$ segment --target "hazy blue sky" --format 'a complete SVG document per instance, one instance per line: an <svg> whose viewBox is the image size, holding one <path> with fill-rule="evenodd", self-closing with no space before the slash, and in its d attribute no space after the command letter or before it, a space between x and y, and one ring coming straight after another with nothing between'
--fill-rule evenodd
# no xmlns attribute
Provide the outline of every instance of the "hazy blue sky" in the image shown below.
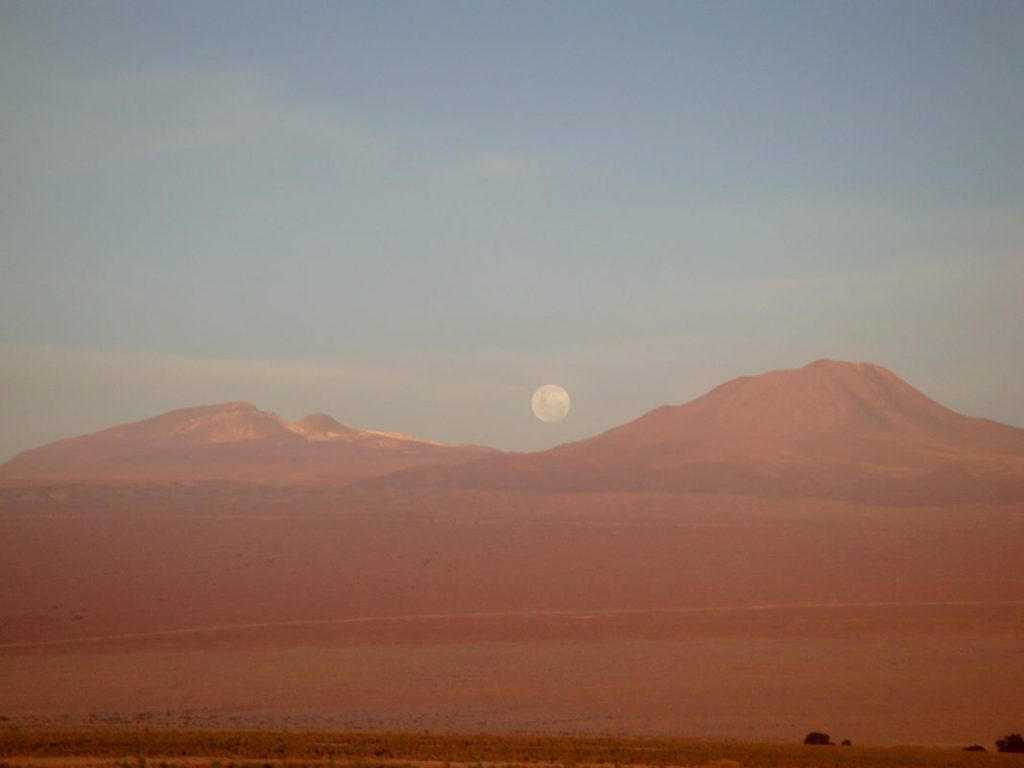
<svg viewBox="0 0 1024 768"><path fill-rule="evenodd" d="M0 459L35 444L188 405L244 398L292 419L320 409L353 426L400 430L438 439L529 450L596 433L661 404L684 402L727 378L829 357L882 363L958 411L1024 424L1024 2L484 2L0 2ZM529 414L530 393L547 381L564 385L573 396L573 413L560 425L542 424Z"/></svg>

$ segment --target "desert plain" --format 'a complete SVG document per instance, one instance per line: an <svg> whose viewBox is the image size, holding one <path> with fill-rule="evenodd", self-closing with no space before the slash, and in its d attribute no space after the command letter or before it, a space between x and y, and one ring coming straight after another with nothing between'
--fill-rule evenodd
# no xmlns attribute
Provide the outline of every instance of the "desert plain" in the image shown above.
<svg viewBox="0 0 1024 768"><path fill-rule="evenodd" d="M198 486L5 490L0 516L4 606L0 651L0 712L19 724L87 723L607 734L797 741L813 729L858 742L955 745L994 740L1013 729L1024 713L1024 580L1021 568L1023 506L884 507L806 499L758 500L717 495L352 491Z"/></svg>
<svg viewBox="0 0 1024 768"><path fill-rule="evenodd" d="M992 741L1020 730L1024 708L1024 430L954 413L879 366L821 360L799 369L736 379L687 404L660 408L594 438L527 455L439 444L403 435L351 429L320 413L293 423L244 403L191 408L27 451L0 467L0 713L15 728L73 727L466 732L721 739L797 743L813 730L862 744L961 746Z"/></svg>

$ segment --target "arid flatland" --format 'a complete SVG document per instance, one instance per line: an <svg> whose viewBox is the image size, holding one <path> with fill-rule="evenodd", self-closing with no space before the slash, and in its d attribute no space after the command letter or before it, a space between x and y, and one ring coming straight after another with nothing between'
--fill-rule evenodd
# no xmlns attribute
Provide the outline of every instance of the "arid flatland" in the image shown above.
<svg viewBox="0 0 1024 768"><path fill-rule="evenodd" d="M1020 756L994 753L966 753L960 750L912 747L814 746L717 741L593 738L564 736L394 733L160 731L141 726L130 729L102 729L46 731L4 729L0 734L0 762L12 768L236 768L310 768L352 766L363 768L480 768L524 766L563 768L598 766L635 766L639 768L680 768L686 765L713 768L853 768L873 766L880 768L986 768L1019 766Z"/></svg>
<svg viewBox="0 0 1024 768"><path fill-rule="evenodd" d="M814 728L840 732L857 742L963 745L1016 730L1024 672L1024 586L1018 563L1024 520L1020 507L883 508L808 499L763 500L676 494L540 494L282 489L199 486L6 490L0 520L5 612L0 651L0 711L22 725L100 720L124 723L142 714L167 728L201 720L211 727L516 731L751 739L793 742Z"/></svg>

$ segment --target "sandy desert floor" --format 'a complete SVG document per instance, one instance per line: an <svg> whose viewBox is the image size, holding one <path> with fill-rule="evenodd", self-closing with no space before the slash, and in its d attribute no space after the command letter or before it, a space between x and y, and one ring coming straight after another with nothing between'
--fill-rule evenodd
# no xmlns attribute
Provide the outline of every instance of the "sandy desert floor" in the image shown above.
<svg viewBox="0 0 1024 768"><path fill-rule="evenodd" d="M1019 765L1019 755L917 747L814 746L731 741L588 737L573 736L391 732L225 731L93 727L52 731L0 730L0 760L15 768L195 768L327 768L334 766L357 766L361 768L515 768L522 765L538 768L596 768L613 765L641 768L682 768L689 765L707 768L779 768L785 766L808 768L854 768L861 766L896 768L953 768L989 766L1003 768Z"/></svg>
<svg viewBox="0 0 1024 768"><path fill-rule="evenodd" d="M1001 768L1019 765L1019 755L917 747L812 746L753 742L531 735L404 732L219 731L93 727L52 731L0 729L0 761L15 768L196 768L328 768L339 765L372 768L585 768L614 765L641 768L682 768L689 765L707 768L779 768L785 766L808 768L854 768L861 766L893 768L953 768L990 766Z"/></svg>
<svg viewBox="0 0 1024 768"><path fill-rule="evenodd" d="M815 729L860 743L964 744L990 741L1024 726L1024 507L877 508L821 502L661 495L421 494L201 486L180 488L6 490L0 501L0 713L19 725L64 723L543 732L732 738L792 742Z"/></svg>

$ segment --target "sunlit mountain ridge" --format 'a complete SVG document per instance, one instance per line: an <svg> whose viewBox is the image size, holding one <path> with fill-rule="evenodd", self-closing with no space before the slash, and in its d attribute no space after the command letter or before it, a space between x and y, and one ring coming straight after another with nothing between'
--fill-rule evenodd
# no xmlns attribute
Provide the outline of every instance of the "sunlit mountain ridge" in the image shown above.
<svg viewBox="0 0 1024 768"><path fill-rule="evenodd" d="M230 480L272 483L347 482L419 464L485 455L490 449L473 446L454 446L402 434L345 427L327 414L317 413L292 422L242 401L172 411L152 418L53 443L21 453L0 467L0 479L18 482L184 482Z"/></svg>
<svg viewBox="0 0 1024 768"><path fill-rule="evenodd" d="M622 491L632 490L820 496L915 502L1024 499L1024 430L992 421L961 415L934 401L882 366L820 359L804 367L736 378L683 405L659 407L635 420L594 437L536 453L486 457L463 465L413 469L376 481L387 485L506 489Z"/></svg>
<svg viewBox="0 0 1024 768"><path fill-rule="evenodd" d="M287 484L367 482L370 487L578 491L656 491L852 498L911 503L1024 500L1024 429L957 413L934 401L882 365L819 360L803 367L732 379L689 403L659 408L597 436L535 453L504 453L487 447L448 445L408 435L347 427L326 414L312 414L292 423L243 401L185 409L25 451L0 467L0 478L7 482L84 482L237 480Z"/></svg>

